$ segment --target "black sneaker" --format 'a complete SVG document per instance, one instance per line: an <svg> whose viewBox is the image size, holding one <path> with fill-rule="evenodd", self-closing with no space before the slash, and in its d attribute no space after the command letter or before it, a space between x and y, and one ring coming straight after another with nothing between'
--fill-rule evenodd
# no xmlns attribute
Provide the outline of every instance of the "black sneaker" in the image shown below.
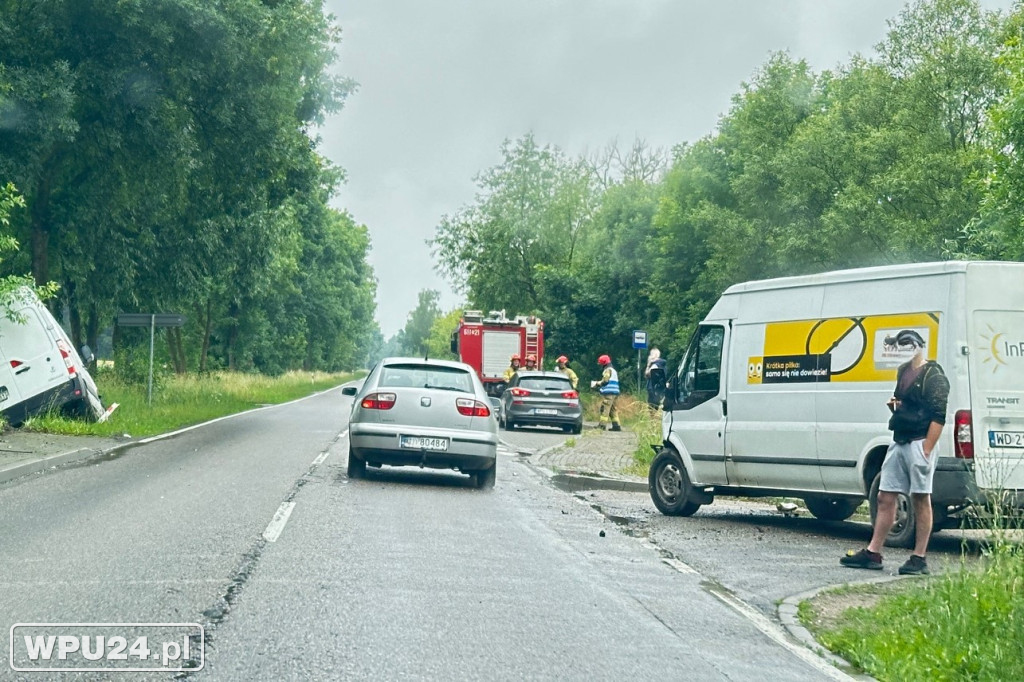
<svg viewBox="0 0 1024 682"><path fill-rule="evenodd" d="M621 431L621 427L619 423L612 423L610 431Z"/></svg>
<svg viewBox="0 0 1024 682"><path fill-rule="evenodd" d="M855 552L852 550L848 551L846 555L840 558L840 564L846 567L879 570L883 569L882 562L882 555L878 553L869 551L865 548Z"/></svg>
<svg viewBox="0 0 1024 682"><path fill-rule="evenodd" d="M909 559L900 567L898 571L900 575L916 575L929 574L929 570L925 558L915 555L911 555Z"/></svg>

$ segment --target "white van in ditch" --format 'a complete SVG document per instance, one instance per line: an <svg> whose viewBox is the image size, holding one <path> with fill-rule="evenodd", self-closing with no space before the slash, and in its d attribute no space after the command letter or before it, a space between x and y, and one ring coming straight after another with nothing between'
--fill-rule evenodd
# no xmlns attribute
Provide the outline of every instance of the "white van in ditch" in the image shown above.
<svg viewBox="0 0 1024 682"><path fill-rule="evenodd" d="M886 402L893 393L897 367L911 356L891 339L902 329L915 329L925 340L927 358L940 362L951 384L946 425L940 444L933 491L936 529L948 524L971 503L989 503L995 495L1018 510L1024 506L1024 262L944 262L868 268L744 283L732 286L722 295L696 331L667 394L663 425L664 445L650 468L649 485L653 502L664 514L689 516L717 495L796 496L820 519L845 520L866 497L874 514L880 467L891 438ZM901 495L896 523L886 544L912 548L916 528L912 505Z"/></svg>
<svg viewBox="0 0 1024 682"><path fill-rule="evenodd" d="M0 412L12 425L17 425L33 414L53 407L97 419L104 411L96 386L68 336L50 312L28 288L18 291L6 308L0 311Z"/></svg>

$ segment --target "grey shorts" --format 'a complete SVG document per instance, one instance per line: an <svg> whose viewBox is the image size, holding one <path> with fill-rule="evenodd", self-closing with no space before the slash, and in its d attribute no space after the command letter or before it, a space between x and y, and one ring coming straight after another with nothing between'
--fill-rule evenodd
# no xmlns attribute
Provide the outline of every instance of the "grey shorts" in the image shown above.
<svg viewBox="0 0 1024 682"><path fill-rule="evenodd" d="M933 477L935 471L939 448L937 444L929 457L925 457L923 449L924 440L920 439L905 444L891 443L882 465L879 490L889 492L931 494Z"/></svg>

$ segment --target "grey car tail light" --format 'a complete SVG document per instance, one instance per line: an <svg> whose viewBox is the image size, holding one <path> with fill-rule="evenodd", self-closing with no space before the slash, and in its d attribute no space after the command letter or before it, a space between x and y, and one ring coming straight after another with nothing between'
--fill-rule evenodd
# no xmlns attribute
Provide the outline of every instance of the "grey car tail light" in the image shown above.
<svg viewBox="0 0 1024 682"><path fill-rule="evenodd" d="M395 405L397 397L395 393L374 393L366 396L361 402L361 407L367 409L389 410Z"/></svg>

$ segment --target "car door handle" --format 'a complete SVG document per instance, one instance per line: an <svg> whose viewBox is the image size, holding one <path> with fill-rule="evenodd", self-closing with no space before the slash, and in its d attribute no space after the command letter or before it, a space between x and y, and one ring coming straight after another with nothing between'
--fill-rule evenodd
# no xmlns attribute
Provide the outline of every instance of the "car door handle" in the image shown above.
<svg viewBox="0 0 1024 682"><path fill-rule="evenodd" d="M31 367L28 365L23 365L17 369L14 373L15 375L19 375L30 370Z"/></svg>

